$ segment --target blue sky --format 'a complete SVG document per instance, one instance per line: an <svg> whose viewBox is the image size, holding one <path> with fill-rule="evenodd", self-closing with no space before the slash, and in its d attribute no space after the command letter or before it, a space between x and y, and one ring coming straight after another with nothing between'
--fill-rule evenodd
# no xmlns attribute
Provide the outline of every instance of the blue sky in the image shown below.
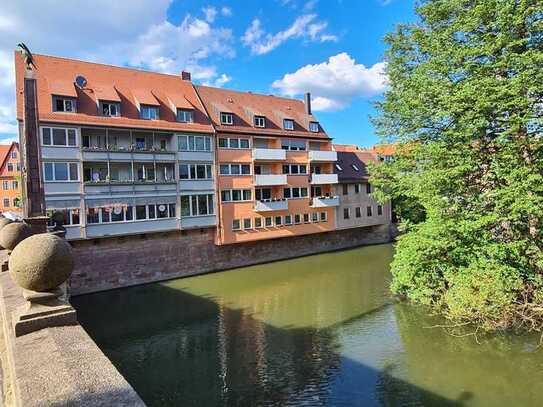
<svg viewBox="0 0 543 407"><path fill-rule="evenodd" d="M37 3L30 0L10 0L0 11L0 139L7 140L14 137L14 88L12 68L12 51L16 43L23 41L35 52L173 73L185 69L190 70L196 82L242 90L299 97L307 90L312 92L316 114L326 130L338 142L369 146L379 141L368 118L373 111L371 102L379 98L386 86L382 63L385 47L383 36L394 29L396 24L413 20L413 0L276 0L258 1L134 0L113 6L106 0L67 2L64 8L54 7L55 0L44 0ZM70 27L70 36L66 36L66 27Z"/></svg>

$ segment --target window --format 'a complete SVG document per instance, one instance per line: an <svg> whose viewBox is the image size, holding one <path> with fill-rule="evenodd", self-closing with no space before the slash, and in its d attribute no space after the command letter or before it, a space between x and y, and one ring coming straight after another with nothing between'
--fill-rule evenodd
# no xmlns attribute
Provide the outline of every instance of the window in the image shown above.
<svg viewBox="0 0 543 407"><path fill-rule="evenodd" d="M319 221L319 214L317 212L313 212L315 213L312 213L312 222L314 223L318 223Z"/></svg>
<svg viewBox="0 0 543 407"><path fill-rule="evenodd" d="M9 198L4 198L3 201L3 205L4 207L8 207L10 206L10 202Z"/></svg>
<svg viewBox="0 0 543 407"><path fill-rule="evenodd" d="M255 191L255 199L260 201L263 200L267 200L271 199L271 188L256 188Z"/></svg>
<svg viewBox="0 0 543 407"><path fill-rule="evenodd" d="M342 187L342 194L344 195L348 195L348 184L343 184Z"/></svg>
<svg viewBox="0 0 543 407"><path fill-rule="evenodd" d="M192 123L193 121L193 110L185 109L177 109L177 121L187 123Z"/></svg>
<svg viewBox="0 0 543 407"><path fill-rule="evenodd" d="M14 159L18 158L17 157L17 152L15 151L14 150L11 154L11 158Z"/></svg>
<svg viewBox="0 0 543 407"><path fill-rule="evenodd" d="M304 213L306 214L303 214L303 219L304 223L310 223L310 218L308 213Z"/></svg>
<svg viewBox="0 0 543 407"><path fill-rule="evenodd" d="M42 128L42 145L47 146L66 146L73 147L77 146L76 129L56 128Z"/></svg>
<svg viewBox="0 0 543 407"><path fill-rule="evenodd" d="M254 119L254 125L255 127L264 128L266 127L265 117L261 116L255 116Z"/></svg>
<svg viewBox="0 0 543 407"><path fill-rule="evenodd" d="M299 214L295 214L294 217L294 223L296 224L300 224L301 222L301 215Z"/></svg>
<svg viewBox="0 0 543 407"><path fill-rule="evenodd" d="M220 120L221 124L228 125L233 125L233 114L231 113L220 112Z"/></svg>
<svg viewBox="0 0 543 407"><path fill-rule="evenodd" d="M211 164L179 164L179 175L180 179L191 180L211 180L213 177Z"/></svg>
<svg viewBox="0 0 543 407"><path fill-rule="evenodd" d="M62 214L62 224L67 226L80 225L80 216L79 212L80 212L79 208L64 208L62 209L47 209L47 215L50 219L49 224L50 226L54 226L54 221L53 223L51 219L54 214Z"/></svg>
<svg viewBox="0 0 543 407"><path fill-rule="evenodd" d="M339 164L335 164L336 169L339 171L343 171L341 166Z"/></svg>
<svg viewBox="0 0 543 407"><path fill-rule="evenodd" d="M219 168L220 174L221 175L250 175L250 165L248 164L221 164Z"/></svg>
<svg viewBox="0 0 543 407"><path fill-rule="evenodd" d="M260 217L258 217L254 219L255 228L262 228L262 218Z"/></svg>
<svg viewBox="0 0 543 407"><path fill-rule="evenodd" d="M285 225L292 225L292 215L286 215L285 218Z"/></svg>
<svg viewBox="0 0 543 407"><path fill-rule="evenodd" d="M285 130L294 130L294 121L291 119L284 119L283 121L283 125Z"/></svg>
<svg viewBox="0 0 543 407"><path fill-rule="evenodd" d="M6 180L4 180L3 183L3 190L9 190L9 182Z"/></svg>
<svg viewBox="0 0 543 407"><path fill-rule="evenodd" d="M44 170L44 181L79 181L78 170L78 163L56 162L46 162L43 164Z"/></svg>
<svg viewBox="0 0 543 407"><path fill-rule="evenodd" d="M211 151L211 137L207 136L180 135L178 137L178 151Z"/></svg>
<svg viewBox="0 0 543 407"><path fill-rule="evenodd" d="M145 105L140 105L140 117L141 119L150 120L157 120L159 117L159 109L157 106Z"/></svg>
<svg viewBox="0 0 543 407"><path fill-rule="evenodd" d="M306 144L304 141L296 140L283 139L281 142L281 147L283 150L292 151L305 151L306 149Z"/></svg>
<svg viewBox="0 0 543 407"><path fill-rule="evenodd" d="M240 220L238 219L234 219L232 222L232 229L233 231L237 231L241 229Z"/></svg>
<svg viewBox="0 0 543 407"><path fill-rule="evenodd" d="M16 189L14 190L18 189L18 182L17 180L13 180L12 183L12 189Z"/></svg>
<svg viewBox="0 0 543 407"><path fill-rule="evenodd" d="M248 149L250 144L249 143L249 139L243 138L219 138L219 147L221 148L238 149Z"/></svg>
<svg viewBox="0 0 543 407"><path fill-rule="evenodd" d="M360 191L360 185L358 184L354 184L354 190L355 194L358 194Z"/></svg>
<svg viewBox="0 0 543 407"><path fill-rule="evenodd" d="M372 208L371 206L367 206L367 216L370 217L372 216Z"/></svg>
<svg viewBox="0 0 543 407"><path fill-rule="evenodd" d="M283 194L284 198L290 199L295 198L304 198L308 196L308 189L305 187L293 187L291 188L284 188L283 190Z"/></svg>
<svg viewBox="0 0 543 407"><path fill-rule="evenodd" d="M8 172L12 172L13 170L13 165L10 161L7 165L7 168Z"/></svg>
<svg viewBox="0 0 543 407"><path fill-rule="evenodd" d="M326 222L327 220L327 213L325 212L321 212L320 215L320 221L322 222Z"/></svg>
<svg viewBox="0 0 543 407"><path fill-rule="evenodd" d="M277 227L282 226L282 216L275 216L275 226Z"/></svg>
<svg viewBox="0 0 543 407"><path fill-rule="evenodd" d="M366 186L366 191L369 195L371 192L371 184L367 183Z"/></svg>
<svg viewBox="0 0 543 407"><path fill-rule="evenodd" d="M320 186L312 186L311 189L311 197L321 197L323 196L322 191L322 187Z"/></svg>
<svg viewBox="0 0 543 407"><path fill-rule="evenodd" d="M75 99L71 98L65 98L57 96L53 96L53 111L56 112L75 112L76 110L76 104Z"/></svg>
<svg viewBox="0 0 543 407"><path fill-rule="evenodd" d="M265 220L265 226L267 227L271 227L273 226L273 222L272 217L266 217Z"/></svg>
<svg viewBox="0 0 543 407"><path fill-rule="evenodd" d="M319 123L317 122L310 122L309 125L309 130L312 132L319 132Z"/></svg>
<svg viewBox="0 0 543 407"><path fill-rule="evenodd" d="M361 209L360 207L356 207L355 210L355 216L356 218L360 218L361 216Z"/></svg>
<svg viewBox="0 0 543 407"><path fill-rule="evenodd" d="M377 214L378 216L382 216L383 214L383 209L382 205L378 205L377 208Z"/></svg>
<svg viewBox="0 0 543 407"><path fill-rule="evenodd" d="M284 165L282 166L283 174L296 175L302 174L303 175L307 174L307 166L305 165L298 165L292 164L294 165Z"/></svg>
<svg viewBox="0 0 543 407"><path fill-rule="evenodd" d="M350 217L350 209L348 208L344 208L343 213L343 218L345 219L349 219Z"/></svg>
<svg viewBox="0 0 543 407"><path fill-rule="evenodd" d="M214 200L213 194L202 194L200 195L185 195L181 196L181 217L185 217L206 216L214 214Z"/></svg>
<svg viewBox="0 0 543 407"><path fill-rule="evenodd" d="M252 219L250 218L244 218L243 221L243 226L244 230L248 230L252 229Z"/></svg>
<svg viewBox="0 0 543 407"><path fill-rule="evenodd" d="M120 103L108 102L100 102L100 111L103 117L104 116L116 117L120 116Z"/></svg>
<svg viewBox="0 0 543 407"><path fill-rule="evenodd" d="M351 164L351 166L354 170L358 172L359 170L358 166L354 164Z"/></svg>
<svg viewBox="0 0 543 407"><path fill-rule="evenodd" d="M251 190L249 189L235 189L231 190L225 190L221 191L221 202L244 201L250 201L252 200L251 195Z"/></svg>

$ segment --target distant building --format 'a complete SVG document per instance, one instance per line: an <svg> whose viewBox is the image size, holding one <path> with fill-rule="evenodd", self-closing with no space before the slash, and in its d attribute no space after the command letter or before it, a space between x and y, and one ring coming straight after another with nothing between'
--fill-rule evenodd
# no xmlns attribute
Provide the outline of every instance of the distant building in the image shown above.
<svg viewBox="0 0 543 407"><path fill-rule="evenodd" d="M372 153L376 155L379 161L391 161L396 151L397 144L381 144L373 146L371 149L365 149L362 151L367 151Z"/></svg>
<svg viewBox="0 0 543 407"><path fill-rule="evenodd" d="M0 180L1 184L0 191L0 211L3 212L21 212L21 201L20 168L19 143L13 142L9 145L0 145Z"/></svg>

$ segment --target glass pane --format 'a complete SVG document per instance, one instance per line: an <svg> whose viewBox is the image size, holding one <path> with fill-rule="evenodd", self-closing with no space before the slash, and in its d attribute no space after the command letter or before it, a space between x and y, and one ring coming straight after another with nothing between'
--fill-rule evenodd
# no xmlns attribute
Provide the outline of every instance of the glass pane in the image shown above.
<svg viewBox="0 0 543 407"><path fill-rule="evenodd" d="M197 137L196 136L195 141L196 150L200 151L204 151L205 150L205 146L204 137Z"/></svg>
<svg viewBox="0 0 543 407"><path fill-rule="evenodd" d="M290 166L288 165L283 165L282 168L283 174L289 174Z"/></svg>
<svg viewBox="0 0 543 407"><path fill-rule="evenodd" d="M224 148L228 147L227 146L227 139L223 138L219 138L219 147Z"/></svg>
<svg viewBox="0 0 543 407"><path fill-rule="evenodd" d="M157 210L157 217L160 218L167 218L168 216L168 205L164 204L160 204L156 206Z"/></svg>
<svg viewBox="0 0 543 407"><path fill-rule="evenodd" d="M214 208L213 195L208 195L208 214L214 214Z"/></svg>
<svg viewBox="0 0 543 407"><path fill-rule="evenodd" d="M241 173L245 175L251 174L250 173L250 165L242 165L241 168Z"/></svg>
<svg viewBox="0 0 543 407"><path fill-rule="evenodd" d="M53 145L58 146L65 146L66 144L66 134L65 129L59 129L55 128L54 130L53 128Z"/></svg>
<svg viewBox="0 0 543 407"><path fill-rule="evenodd" d="M68 167L67 163L55 163L54 168L54 176L55 180L60 181L64 181L68 180Z"/></svg>
<svg viewBox="0 0 543 407"><path fill-rule="evenodd" d="M229 202L231 199L231 191L227 191L229 190L225 191L221 191L221 201L225 202Z"/></svg>
<svg viewBox="0 0 543 407"><path fill-rule="evenodd" d="M185 136L179 136L178 139L178 150L180 151L187 150L188 148L188 144L187 137Z"/></svg>
<svg viewBox="0 0 543 407"><path fill-rule="evenodd" d="M174 204L170 204L168 205L169 209L169 216L170 218L174 218L176 215L176 205Z"/></svg>
<svg viewBox="0 0 543 407"><path fill-rule="evenodd" d="M189 196L181 196L181 216L190 216L190 207Z"/></svg>
<svg viewBox="0 0 543 407"><path fill-rule="evenodd" d="M69 129L68 132L68 145L71 146L75 146L76 144L76 134L75 130L71 129Z"/></svg>
<svg viewBox="0 0 543 407"><path fill-rule="evenodd" d="M98 210L97 208L88 208L87 211L87 222L88 224L92 224L99 223L99 219Z"/></svg>
<svg viewBox="0 0 543 407"><path fill-rule="evenodd" d="M196 216L198 215L197 206L197 196L191 196L191 216Z"/></svg>
<svg viewBox="0 0 543 407"><path fill-rule="evenodd" d="M71 223L73 225L79 225L80 223L80 219L79 214L80 210L78 209L72 209L71 212L71 218L72 216Z"/></svg>
<svg viewBox="0 0 543 407"><path fill-rule="evenodd" d="M70 175L69 173L70 180L75 181L79 180L78 179L78 167L77 163L70 163L69 166Z"/></svg>
<svg viewBox="0 0 543 407"><path fill-rule="evenodd" d="M139 205L137 206L136 207L136 218L137 220L146 219L146 206L144 205Z"/></svg>
<svg viewBox="0 0 543 407"><path fill-rule="evenodd" d="M184 164L183 164L179 166L179 173L180 179L188 179L189 177L189 169L188 165Z"/></svg>
<svg viewBox="0 0 543 407"><path fill-rule="evenodd" d="M126 221L130 221L133 220L133 207L131 206L127 206L125 209L125 217Z"/></svg>
<svg viewBox="0 0 543 407"><path fill-rule="evenodd" d="M284 188L284 195L283 193L284 198L291 198L291 192L290 188Z"/></svg>
<svg viewBox="0 0 543 407"><path fill-rule="evenodd" d="M119 206L115 207L114 207L111 212L111 221L114 222L124 221L124 212L123 207Z"/></svg>
<svg viewBox="0 0 543 407"><path fill-rule="evenodd" d="M213 177L212 171L212 167L213 166L209 165L204 166L206 167L206 174L208 179L212 179Z"/></svg>
<svg viewBox="0 0 543 407"><path fill-rule="evenodd" d="M251 190L243 190L243 199L246 200L251 200Z"/></svg>
<svg viewBox="0 0 543 407"><path fill-rule="evenodd" d="M45 181L52 181L54 180L53 175L53 164L51 163L44 163L44 177Z"/></svg>
<svg viewBox="0 0 543 407"><path fill-rule="evenodd" d="M307 188L303 187L302 189L301 187L301 195L302 197L306 197L308 196L308 192Z"/></svg>
<svg viewBox="0 0 543 407"><path fill-rule="evenodd" d="M205 150L207 151L211 151L211 138L209 137L205 137Z"/></svg>
<svg viewBox="0 0 543 407"><path fill-rule="evenodd" d="M235 164L231 165L231 174L234 175L239 175L240 173L240 168L238 164Z"/></svg>
<svg viewBox="0 0 543 407"><path fill-rule="evenodd" d="M109 208L100 208L101 210L101 222L104 223L109 223L110 221L110 213Z"/></svg>
<svg viewBox="0 0 543 407"><path fill-rule="evenodd" d="M233 201L237 201L241 200L241 190L232 190L232 199Z"/></svg>
<svg viewBox="0 0 543 407"><path fill-rule="evenodd" d="M155 205L148 205L148 209L149 219L153 219L156 218L155 209Z"/></svg>
<svg viewBox="0 0 543 407"><path fill-rule="evenodd" d="M220 165L220 174L223 175L229 175L229 165L226 165L222 164L224 165Z"/></svg>
<svg viewBox="0 0 543 407"><path fill-rule="evenodd" d="M196 168L197 175L197 179L205 179L206 177L206 169L205 165L197 165Z"/></svg>
<svg viewBox="0 0 543 407"><path fill-rule="evenodd" d="M190 170L190 179L196 179L196 165L191 165L189 166Z"/></svg>
<svg viewBox="0 0 543 407"><path fill-rule="evenodd" d="M194 136L189 136L188 139L188 144L189 144L188 148L189 150L194 151L195 149L195 140Z"/></svg>
<svg viewBox="0 0 543 407"><path fill-rule="evenodd" d="M207 195L199 195L198 198L198 214L201 215L207 215Z"/></svg>
<svg viewBox="0 0 543 407"><path fill-rule="evenodd" d="M239 147L242 148L249 148L249 140L247 139L240 139L239 143Z"/></svg>
<svg viewBox="0 0 543 407"><path fill-rule="evenodd" d="M239 140L237 139L230 139L230 143L229 147L232 148L239 148Z"/></svg>
<svg viewBox="0 0 543 407"><path fill-rule="evenodd" d="M44 128L43 131L43 145L51 145L51 129L49 128Z"/></svg>
<svg viewBox="0 0 543 407"><path fill-rule="evenodd" d="M293 188L292 191L292 197L295 198L299 198L300 196L300 189L298 188Z"/></svg>

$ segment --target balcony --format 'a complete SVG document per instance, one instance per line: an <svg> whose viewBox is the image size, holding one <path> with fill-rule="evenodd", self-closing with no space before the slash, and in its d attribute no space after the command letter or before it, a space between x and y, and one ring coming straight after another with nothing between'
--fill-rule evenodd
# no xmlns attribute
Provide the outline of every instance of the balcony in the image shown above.
<svg viewBox="0 0 543 407"><path fill-rule="evenodd" d="M286 151L282 149L274 149L258 148L254 148L253 151L253 159L263 161L279 161L286 160Z"/></svg>
<svg viewBox="0 0 543 407"><path fill-rule="evenodd" d="M288 210L288 201L285 199L275 200L268 199L264 200L256 201L254 210L257 212L280 211L283 210Z"/></svg>
<svg viewBox="0 0 543 407"><path fill-rule="evenodd" d="M311 150L313 151L309 151L309 161L324 162L336 162L337 160L337 152L335 151L327 151Z"/></svg>
<svg viewBox="0 0 543 407"><path fill-rule="evenodd" d="M255 175L255 180L254 182L256 186L278 186L287 185L287 175L283 174L268 174L266 175Z"/></svg>
<svg viewBox="0 0 543 407"><path fill-rule="evenodd" d="M312 198L310 206L314 208L336 207L339 206L339 196L327 197L322 196L324 197L316 197Z"/></svg>
<svg viewBox="0 0 543 407"><path fill-rule="evenodd" d="M336 174L311 174L310 183L311 184L315 185L330 184L337 184L338 182L338 175Z"/></svg>

